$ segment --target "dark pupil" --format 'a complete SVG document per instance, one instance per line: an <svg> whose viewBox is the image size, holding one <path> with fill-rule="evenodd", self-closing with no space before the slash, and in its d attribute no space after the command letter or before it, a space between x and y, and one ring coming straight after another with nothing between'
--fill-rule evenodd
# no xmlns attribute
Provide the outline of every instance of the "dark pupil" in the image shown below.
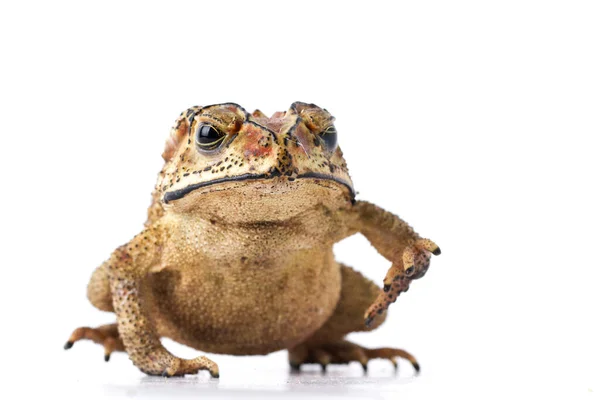
<svg viewBox="0 0 600 400"><path fill-rule="evenodd" d="M220 140L221 136L217 130L211 126L207 125L203 125L198 129L197 134L196 140L198 144L203 145L209 145L214 144Z"/></svg>
<svg viewBox="0 0 600 400"><path fill-rule="evenodd" d="M330 127L320 134L321 138L325 144L326 147L328 151L332 152L336 149L337 145L337 132L335 128L334 127Z"/></svg>

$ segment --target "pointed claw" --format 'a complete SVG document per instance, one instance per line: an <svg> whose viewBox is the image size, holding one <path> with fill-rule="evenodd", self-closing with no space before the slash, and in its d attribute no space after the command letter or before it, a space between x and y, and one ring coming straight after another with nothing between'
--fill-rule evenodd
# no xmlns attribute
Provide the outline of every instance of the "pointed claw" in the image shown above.
<svg viewBox="0 0 600 400"><path fill-rule="evenodd" d="M322 373L326 373L327 371L327 364L323 363L321 364L319 365L321 365Z"/></svg>
<svg viewBox="0 0 600 400"><path fill-rule="evenodd" d="M292 371L296 372L300 371L300 369L301 365L299 364L290 362L289 364Z"/></svg>
<svg viewBox="0 0 600 400"><path fill-rule="evenodd" d="M441 251L438 245L429 239L421 239L416 242L416 247L420 249L425 250L432 253L432 254L437 255L441 254Z"/></svg>
<svg viewBox="0 0 600 400"><path fill-rule="evenodd" d="M416 374L419 374L420 372L420 366L417 361L415 361L411 362L411 363L414 368L416 372Z"/></svg>
<svg viewBox="0 0 600 400"><path fill-rule="evenodd" d="M368 327L370 326L373 320L373 317L370 316L365 319L365 326Z"/></svg>
<svg viewBox="0 0 600 400"><path fill-rule="evenodd" d="M212 378L214 378L218 379L220 376L219 372L217 370L216 372L210 371L210 374Z"/></svg>
<svg viewBox="0 0 600 400"><path fill-rule="evenodd" d="M365 374L368 372L368 365L365 361L365 363L361 363L361 365Z"/></svg>
<svg viewBox="0 0 600 400"><path fill-rule="evenodd" d="M108 362L110 359L111 354L109 353L110 354L105 354L104 357L105 362Z"/></svg>
<svg viewBox="0 0 600 400"><path fill-rule="evenodd" d="M64 349L67 350L73 347L74 343L75 342L70 341L67 341L64 346Z"/></svg>
<svg viewBox="0 0 600 400"><path fill-rule="evenodd" d="M407 247L404 251L402 258L403 262L404 270L404 272L406 276L410 276L414 272L415 256L415 249L412 247Z"/></svg>
<svg viewBox="0 0 600 400"><path fill-rule="evenodd" d="M398 369L398 364L396 360L392 358L390 358L390 362L391 362L393 366L395 371L399 370Z"/></svg>

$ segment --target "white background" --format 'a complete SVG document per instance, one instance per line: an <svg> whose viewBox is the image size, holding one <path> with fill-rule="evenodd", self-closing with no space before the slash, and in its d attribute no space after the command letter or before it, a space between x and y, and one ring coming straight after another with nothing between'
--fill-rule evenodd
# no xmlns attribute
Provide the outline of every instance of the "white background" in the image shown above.
<svg viewBox="0 0 600 400"><path fill-rule="evenodd" d="M101 397L106 394L125 396L314 396L321 392L346 397L402 398L527 396L596 397L600 391L598 209L600 109L600 7L596 1L518 1L327 2L323 1L265 2L2 2L0 9L1 174L2 326L2 391L16 397L48 395ZM95 310L85 298L85 287L94 268L141 229L168 130L180 112L191 105L231 101L269 114L286 108L295 100L317 103L336 116L339 139L360 197L396 213L440 245L444 254L434 260L430 272L394 304L387 323L374 333L353 335L352 339L367 346L400 346L416 354L424 373L412 379L409 364L402 364L401 377L394 377L388 364L374 360L370 377L361 378L359 365L335 368L328 378L311 369L296 379L288 375L285 351L267 357L237 358L213 355L223 374L219 383L202 376L168 381L147 379L121 354L105 365L100 347L84 342L65 353L61 347L74 327L112 322L114 316ZM358 235L336 246L336 255L380 284L389 265ZM202 353L166 342L177 355L191 357Z"/></svg>

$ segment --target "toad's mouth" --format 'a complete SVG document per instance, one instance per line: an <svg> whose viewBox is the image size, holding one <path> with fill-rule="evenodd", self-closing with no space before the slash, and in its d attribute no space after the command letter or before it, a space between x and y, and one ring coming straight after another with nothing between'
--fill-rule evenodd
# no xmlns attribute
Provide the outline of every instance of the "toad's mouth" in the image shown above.
<svg viewBox="0 0 600 400"><path fill-rule="evenodd" d="M276 176L272 174L244 174L237 176L220 178L210 181L193 184L183 188L165 193L163 200L165 204L182 198L188 194L198 189L217 184L228 182L234 182L271 179ZM354 201L355 196L355 192L352 186L347 182L337 177L316 173L306 173L287 178L288 181L292 181L298 179L312 179L332 181L345 186L349 191L351 200Z"/></svg>

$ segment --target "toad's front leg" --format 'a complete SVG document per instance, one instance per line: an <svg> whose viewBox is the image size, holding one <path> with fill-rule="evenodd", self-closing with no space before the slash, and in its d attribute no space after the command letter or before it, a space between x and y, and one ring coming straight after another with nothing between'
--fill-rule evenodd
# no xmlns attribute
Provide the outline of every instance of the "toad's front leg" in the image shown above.
<svg viewBox="0 0 600 400"><path fill-rule="evenodd" d="M117 316L118 331L126 351L133 362L139 369L150 375L179 376L187 374L194 374L201 370L208 370L214 378L219 376L218 366L206 357L201 357L191 360L186 360L175 357L166 350L161 343L155 329L144 308L144 301L140 288L143 280L151 268L160 264L161 255L160 250L163 246L165 239L161 225L157 223L134 238L130 243L115 250L108 263L109 278L113 300L114 310Z"/></svg>
<svg viewBox="0 0 600 400"><path fill-rule="evenodd" d="M348 222L352 229L363 234L377 250L383 256L392 262L384 280L384 287L374 303L370 306L365 315L365 321L368 326L375 316L382 313L394 302L400 293L407 291L412 280L420 278L425 275L429 266L430 254L437 255L441 254L440 248L431 240L419 237L409 225L394 214L390 213L371 203L358 201L353 206L350 212Z"/></svg>

